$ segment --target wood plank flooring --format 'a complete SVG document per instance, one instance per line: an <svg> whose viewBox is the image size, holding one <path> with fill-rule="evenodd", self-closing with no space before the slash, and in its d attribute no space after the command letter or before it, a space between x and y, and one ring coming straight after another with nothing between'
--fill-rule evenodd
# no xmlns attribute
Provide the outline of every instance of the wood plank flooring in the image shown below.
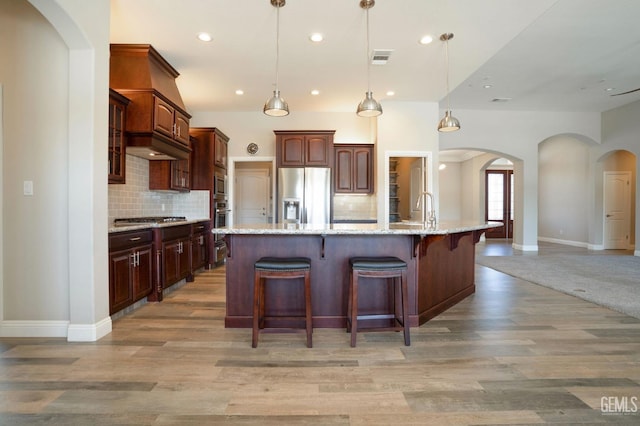
<svg viewBox="0 0 640 426"><path fill-rule="evenodd" d="M411 347L404 347L402 333L361 333L356 348L349 347L349 334L340 329L314 329L313 348L306 348L304 334L261 334L258 348L251 349L251 329L224 329L225 308L224 268L202 272L194 281L169 294L162 303L150 303L114 321L112 334L94 343L69 343L62 339L0 339L0 425L359 425L425 425L570 424L640 424L640 321L579 299L477 265L476 274L477 292L456 306L411 332ZM477 249L486 254L511 252L508 244L479 244ZM565 250L560 246L547 246L547 250Z"/></svg>

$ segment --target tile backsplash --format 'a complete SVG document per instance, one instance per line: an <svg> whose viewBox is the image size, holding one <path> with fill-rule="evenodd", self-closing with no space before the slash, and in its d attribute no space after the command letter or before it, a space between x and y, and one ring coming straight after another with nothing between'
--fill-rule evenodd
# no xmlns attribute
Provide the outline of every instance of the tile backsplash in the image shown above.
<svg viewBox="0 0 640 426"><path fill-rule="evenodd" d="M377 200L375 195L334 195L334 220L375 220L377 213Z"/></svg>
<svg viewBox="0 0 640 426"><path fill-rule="evenodd" d="M209 218L210 198L209 191L191 191L186 193L155 191L149 191L149 161L135 156L126 155L126 184L110 184L108 190L109 223L112 224L115 218L148 216L185 216L188 220Z"/></svg>

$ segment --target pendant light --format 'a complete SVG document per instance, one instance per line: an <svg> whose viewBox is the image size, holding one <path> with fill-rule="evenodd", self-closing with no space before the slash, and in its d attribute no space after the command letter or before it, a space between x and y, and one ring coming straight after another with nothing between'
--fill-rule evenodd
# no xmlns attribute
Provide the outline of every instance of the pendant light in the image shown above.
<svg viewBox="0 0 640 426"><path fill-rule="evenodd" d="M360 0L360 7L366 10L367 41L366 51L367 69L367 81L368 87L365 99L359 103L357 110L357 115L364 117L374 117L382 114L382 107L373 97L370 87L370 63L369 54L370 50L369 41L369 9L375 5L375 0Z"/></svg>
<svg viewBox="0 0 640 426"><path fill-rule="evenodd" d="M456 131L460 129L460 124L458 120L451 115L451 111L449 101L450 94L449 93L449 62L448 45L448 41L454 37L454 33L445 33L440 36L440 40L445 42L445 50L447 69L446 83L447 99L447 108L445 112L445 116L441 119L438 125L438 131L443 132L449 132Z"/></svg>
<svg viewBox="0 0 640 426"><path fill-rule="evenodd" d="M289 114L289 110L287 102L280 96L280 92L278 86L279 58L279 8L284 6L287 0L269 0L272 6L276 7L277 11L276 13L277 19L276 42L276 74L275 89L271 98L266 101L263 110L264 114L271 116L285 116Z"/></svg>

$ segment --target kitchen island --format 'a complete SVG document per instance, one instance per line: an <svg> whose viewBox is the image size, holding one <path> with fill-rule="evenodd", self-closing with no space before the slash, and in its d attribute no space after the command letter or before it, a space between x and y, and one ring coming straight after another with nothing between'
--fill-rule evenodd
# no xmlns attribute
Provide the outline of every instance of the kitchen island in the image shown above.
<svg viewBox="0 0 640 426"><path fill-rule="evenodd" d="M211 230L215 233L223 234L228 246L226 266L226 327L250 328L252 324L253 268L255 261L264 256L287 257L307 257L311 259L312 306L314 327L341 328L346 326L346 319L349 279L349 258L353 256L396 256L408 264L409 315L411 327L420 325L474 293L475 245L485 230L502 225L496 222L482 223L454 223L442 223L433 228L419 224L395 223L383 225L373 224L335 224L329 225L283 224L242 225ZM302 310L302 286L292 286L284 280L275 280L265 297L268 315L299 315ZM360 295L359 309L362 314L393 310L393 297L387 285L380 281L369 286L366 293Z"/></svg>

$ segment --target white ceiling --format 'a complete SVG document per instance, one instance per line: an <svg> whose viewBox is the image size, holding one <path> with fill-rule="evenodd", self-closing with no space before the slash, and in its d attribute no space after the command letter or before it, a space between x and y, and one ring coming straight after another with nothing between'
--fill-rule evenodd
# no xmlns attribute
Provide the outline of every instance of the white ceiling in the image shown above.
<svg viewBox="0 0 640 426"><path fill-rule="evenodd" d="M370 49L394 49L387 65L371 65L371 87L375 98L384 104L387 100L446 102L446 66L444 43L438 40L441 33L450 32L456 36L449 42L451 109L467 109L605 111L640 99L640 91L620 96L610 95L640 88L640 0L378 0L370 12ZM188 111L259 111L274 89L276 45L276 9L266 0L112 0L111 43L150 43L180 72L178 85ZM297 111L354 111L367 90L366 71L366 13L359 5L359 0L288 0L280 10L280 60L279 87L293 114ZM312 32L323 32L326 41L316 45L307 39ZM207 43L197 41L196 34L203 31L211 33L214 41ZM417 40L430 33L435 41L429 45L420 45ZM490 102L496 98L512 98L507 102ZM320 95L310 96L311 89L319 89ZM244 90L244 96L235 95L236 88ZM395 97L386 96L389 90L395 91Z"/></svg>

